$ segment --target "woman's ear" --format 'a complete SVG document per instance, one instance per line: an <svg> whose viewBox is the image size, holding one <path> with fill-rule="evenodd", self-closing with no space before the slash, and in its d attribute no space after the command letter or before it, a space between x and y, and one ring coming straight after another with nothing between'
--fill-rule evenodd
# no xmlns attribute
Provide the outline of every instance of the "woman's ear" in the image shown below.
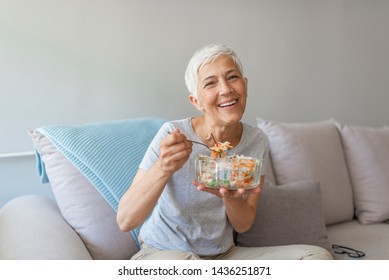
<svg viewBox="0 0 389 280"><path fill-rule="evenodd" d="M248 96L247 91L248 93L248 81L247 77L244 77L244 78L246 85L246 96Z"/></svg>
<svg viewBox="0 0 389 280"><path fill-rule="evenodd" d="M196 107L199 111L203 111L203 108L198 100L195 96L191 95L190 94L189 99L192 105Z"/></svg>

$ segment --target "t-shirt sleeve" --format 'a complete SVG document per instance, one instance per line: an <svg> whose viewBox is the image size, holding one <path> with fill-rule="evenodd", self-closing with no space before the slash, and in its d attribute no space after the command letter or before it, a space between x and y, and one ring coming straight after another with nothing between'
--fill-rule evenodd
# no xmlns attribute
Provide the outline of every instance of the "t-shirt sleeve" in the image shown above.
<svg viewBox="0 0 389 280"><path fill-rule="evenodd" d="M245 124L244 138L242 142L232 152L236 154L240 154L246 156L261 159L262 161L260 175L266 175L267 160L269 151L269 141L267 135L259 128L250 126Z"/></svg>
<svg viewBox="0 0 389 280"><path fill-rule="evenodd" d="M261 134L261 140L263 143L262 148L263 146L262 162L261 171L261 175L265 175L268 163L269 149L269 143L267 135L262 131Z"/></svg>

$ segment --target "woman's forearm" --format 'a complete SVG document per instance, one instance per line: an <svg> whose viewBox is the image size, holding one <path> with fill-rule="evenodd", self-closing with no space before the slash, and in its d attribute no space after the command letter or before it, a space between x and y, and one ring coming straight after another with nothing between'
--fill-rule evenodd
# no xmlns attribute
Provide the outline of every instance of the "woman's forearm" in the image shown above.
<svg viewBox="0 0 389 280"><path fill-rule="evenodd" d="M171 175L162 171L154 164L147 172L140 169L136 175L132 184L126 193L121 197L119 204L117 216L117 222L121 230L127 232L137 227L143 223L152 211L158 200L165 186Z"/></svg>
<svg viewBox="0 0 389 280"><path fill-rule="evenodd" d="M231 224L235 231L240 232L244 232L248 230L253 224L255 219L257 206L264 183L264 176L261 175L260 184L256 189L246 191L245 195L247 195L247 198L228 196L227 198L223 198L228 218Z"/></svg>
<svg viewBox="0 0 389 280"><path fill-rule="evenodd" d="M226 209L227 215L231 224L235 231L239 232L239 233L247 231L252 225L255 218L256 210L251 207L243 198L224 198L224 204Z"/></svg>

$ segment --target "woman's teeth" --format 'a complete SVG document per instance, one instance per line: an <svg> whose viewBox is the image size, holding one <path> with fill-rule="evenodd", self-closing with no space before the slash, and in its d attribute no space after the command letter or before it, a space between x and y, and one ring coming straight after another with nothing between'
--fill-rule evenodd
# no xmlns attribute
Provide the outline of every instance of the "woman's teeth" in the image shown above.
<svg viewBox="0 0 389 280"><path fill-rule="evenodd" d="M235 101L232 101L228 103L224 103L219 105L219 107L225 107L233 105L237 103L237 100L233 100Z"/></svg>

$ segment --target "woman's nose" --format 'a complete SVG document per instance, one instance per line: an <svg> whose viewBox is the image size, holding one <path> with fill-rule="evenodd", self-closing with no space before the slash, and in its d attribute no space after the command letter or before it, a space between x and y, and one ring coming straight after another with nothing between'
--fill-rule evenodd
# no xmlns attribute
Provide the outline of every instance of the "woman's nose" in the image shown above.
<svg viewBox="0 0 389 280"><path fill-rule="evenodd" d="M219 86L218 90L219 94L226 94L231 92L231 89L227 81L223 79L224 80L219 81Z"/></svg>

